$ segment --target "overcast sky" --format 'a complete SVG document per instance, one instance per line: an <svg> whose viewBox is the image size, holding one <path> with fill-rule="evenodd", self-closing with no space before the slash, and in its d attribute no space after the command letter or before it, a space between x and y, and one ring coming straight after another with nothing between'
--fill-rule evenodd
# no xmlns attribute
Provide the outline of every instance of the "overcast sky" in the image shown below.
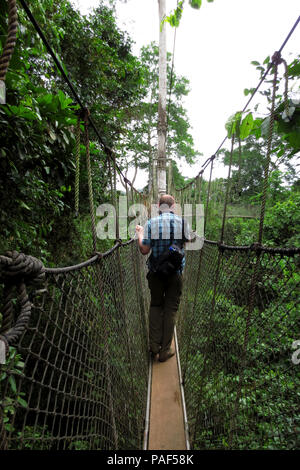
<svg viewBox="0 0 300 470"><path fill-rule="evenodd" d="M260 62L278 50L300 14L300 0L216 0L212 3L203 0L201 10L193 10L186 1L182 19L176 34L175 59L175 70L178 75L183 75L189 79L191 91L185 101L196 149L205 155L192 167L178 165L185 176L193 176L197 174L203 161L214 153L226 135L225 122L234 113L243 108L247 99L243 93L243 89L256 87L259 80L259 73L251 63L254 59ZM159 40L158 0L127 0L126 4L120 0L117 7L118 26L127 31L135 43L132 51L139 56L140 47ZM281 54L289 62L300 50L300 24L296 30ZM87 14L90 8L98 4L98 0L73 0L83 14ZM172 53L174 29L167 25L167 48ZM176 0L166 0L168 13L176 7ZM146 182L141 173L136 186L141 187ZM224 176L220 167L217 176ZM279 72L283 73L283 67Z"/></svg>

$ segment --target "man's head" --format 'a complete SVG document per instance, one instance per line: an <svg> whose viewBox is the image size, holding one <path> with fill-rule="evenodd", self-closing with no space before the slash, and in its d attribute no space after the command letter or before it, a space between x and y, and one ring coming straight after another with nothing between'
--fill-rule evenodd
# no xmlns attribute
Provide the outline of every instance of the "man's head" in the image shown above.
<svg viewBox="0 0 300 470"><path fill-rule="evenodd" d="M160 195L159 204L159 209L161 212L173 210L174 209L175 201L174 197L170 195L166 194L161 196Z"/></svg>

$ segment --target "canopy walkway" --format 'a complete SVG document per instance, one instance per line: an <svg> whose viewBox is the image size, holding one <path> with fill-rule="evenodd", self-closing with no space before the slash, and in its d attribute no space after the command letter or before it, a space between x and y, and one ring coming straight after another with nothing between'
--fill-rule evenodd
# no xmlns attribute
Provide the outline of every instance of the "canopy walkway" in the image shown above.
<svg viewBox="0 0 300 470"><path fill-rule="evenodd" d="M75 266L48 268L32 256L12 251L0 256L1 297L3 302L0 336L0 399L0 449L68 450L166 449L296 449L300 447L299 432L299 373L296 364L292 361L293 343L299 336L299 248L263 246L262 238L273 128L271 119L263 185L263 194L256 242L246 246L230 246L231 234L227 230L226 215L231 179L231 162L226 183L222 224L218 242L205 238L201 250L187 250L184 285L177 323L177 363L175 357L163 364L150 361L148 350L148 317L149 299L145 261L134 239L125 242L119 239L118 226L115 245L106 253L97 253L91 179L89 189L94 252L90 259ZM213 165L218 151L205 162L196 178L184 188L172 188L179 202L202 203L201 188L205 168L209 169L210 175L205 202L205 235L211 222L209 214ZM119 173L125 182L128 196L149 203L136 191L118 168L112 150L102 143L115 175ZM87 157L89 162L88 126L94 124L86 111L78 120L84 120ZM278 54L272 59L275 72L271 118L274 114L276 76L281 60ZM171 412L171 418L162 415L161 409ZM231 156L235 141L233 134Z"/></svg>

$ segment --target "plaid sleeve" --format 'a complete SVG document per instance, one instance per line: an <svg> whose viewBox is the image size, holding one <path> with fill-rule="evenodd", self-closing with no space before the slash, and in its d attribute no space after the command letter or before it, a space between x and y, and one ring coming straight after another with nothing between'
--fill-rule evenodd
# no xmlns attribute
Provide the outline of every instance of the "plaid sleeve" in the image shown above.
<svg viewBox="0 0 300 470"><path fill-rule="evenodd" d="M151 245L151 225L150 220L148 220L145 225L144 228L144 237L142 241L142 244L147 246Z"/></svg>
<svg viewBox="0 0 300 470"><path fill-rule="evenodd" d="M191 240L191 231L190 226L187 220L183 219L184 223L184 242L187 242Z"/></svg>

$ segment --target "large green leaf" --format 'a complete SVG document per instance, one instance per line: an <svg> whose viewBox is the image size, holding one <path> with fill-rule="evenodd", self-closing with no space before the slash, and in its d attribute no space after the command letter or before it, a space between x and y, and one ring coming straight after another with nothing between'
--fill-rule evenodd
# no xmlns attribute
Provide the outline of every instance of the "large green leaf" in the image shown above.
<svg viewBox="0 0 300 470"><path fill-rule="evenodd" d="M243 120L240 126L240 138L243 140L248 137L252 130L254 121L252 113L250 112Z"/></svg>
<svg viewBox="0 0 300 470"><path fill-rule="evenodd" d="M239 126L242 114L242 112L240 111L238 111L228 119L225 125L229 139L233 134L235 134Z"/></svg>

